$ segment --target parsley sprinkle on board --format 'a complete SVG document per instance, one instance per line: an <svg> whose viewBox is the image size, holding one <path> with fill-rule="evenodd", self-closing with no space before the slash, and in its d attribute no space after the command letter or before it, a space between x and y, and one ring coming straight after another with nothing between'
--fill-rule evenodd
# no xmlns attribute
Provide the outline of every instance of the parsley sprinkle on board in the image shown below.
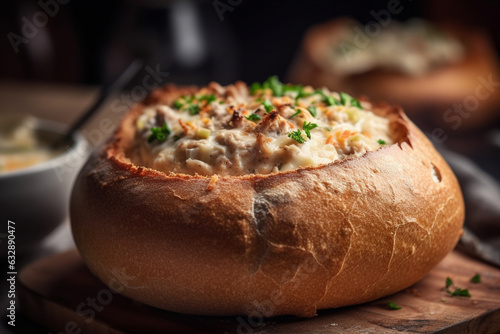
<svg viewBox="0 0 500 334"><path fill-rule="evenodd" d="M452 297L455 296L467 297L470 298L471 296L468 290L469 289L465 289L457 288L452 292L448 291L448 292Z"/></svg>
<svg viewBox="0 0 500 334"><path fill-rule="evenodd" d="M449 277L447 277L445 283L446 288L448 291L449 287L451 287L453 284L453 282L451 278Z"/></svg>
<svg viewBox="0 0 500 334"><path fill-rule="evenodd" d="M388 301L387 304L387 308L390 310L399 310L403 308L394 303L390 301Z"/></svg>
<svg viewBox="0 0 500 334"><path fill-rule="evenodd" d="M478 284L476 283L481 283L481 278L480 274L477 273L471 278L470 282L474 283Z"/></svg>
<svg viewBox="0 0 500 334"><path fill-rule="evenodd" d="M386 142L384 140L380 139L376 142L378 142L378 144L382 145L386 145Z"/></svg>
<svg viewBox="0 0 500 334"><path fill-rule="evenodd" d="M466 297L470 298L471 296L468 290L468 289L455 288L452 292L450 289L454 284L451 278L449 277L447 277L445 283L445 289L448 294L453 297L458 296L462 297Z"/></svg>

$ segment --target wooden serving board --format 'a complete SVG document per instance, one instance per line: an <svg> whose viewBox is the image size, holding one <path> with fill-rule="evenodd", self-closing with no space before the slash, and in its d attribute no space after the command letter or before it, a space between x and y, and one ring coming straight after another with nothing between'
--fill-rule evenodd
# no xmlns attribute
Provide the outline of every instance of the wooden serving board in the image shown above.
<svg viewBox="0 0 500 334"><path fill-rule="evenodd" d="M321 311L317 317L309 319L301 319L294 317L279 317L265 320L243 316L239 317L210 317L183 315L150 307L114 293L90 273L75 250L40 260L24 268L17 279L21 311L27 316L48 329L60 333L256 333L482 333L500 333L500 270L455 251L448 256L422 280L407 290L377 301L357 306ZM449 297L444 290L446 276L452 278L457 286L468 289L473 297ZM390 310L385 307L387 299L401 306L402 310ZM475 285L468 280L478 272L483 282Z"/></svg>

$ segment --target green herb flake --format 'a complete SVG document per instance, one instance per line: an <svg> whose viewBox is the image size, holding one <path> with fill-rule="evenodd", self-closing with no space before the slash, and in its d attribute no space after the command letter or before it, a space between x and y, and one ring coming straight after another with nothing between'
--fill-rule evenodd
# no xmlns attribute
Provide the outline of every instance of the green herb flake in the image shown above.
<svg viewBox="0 0 500 334"><path fill-rule="evenodd" d="M297 110L294 114L290 116L290 119L294 118L296 116L301 113L301 110Z"/></svg>
<svg viewBox="0 0 500 334"><path fill-rule="evenodd" d="M175 101L173 105L176 109L181 109L184 105L184 103L179 99Z"/></svg>
<svg viewBox="0 0 500 334"><path fill-rule="evenodd" d="M387 308L390 310L399 310L403 308L394 303L390 301L388 301L387 304Z"/></svg>
<svg viewBox="0 0 500 334"><path fill-rule="evenodd" d="M199 99L200 103L202 101L207 101L207 105L208 104L216 100L216 96L213 94L208 94L206 95L202 95Z"/></svg>
<svg viewBox="0 0 500 334"><path fill-rule="evenodd" d="M449 288L453 285L453 282L451 278L449 277L447 277L445 283L446 289L448 292Z"/></svg>
<svg viewBox="0 0 500 334"><path fill-rule="evenodd" d="M311 139L311 135L310 131L315 128L319 126L318 125L314 123L308 122L310 123L304 122L303 125L303 129L305 132L308 138Z"/></svg>
<svg viewBox="0 0 500 334"><path fill-rule="evenodd" d="M339 105L341 104L335 97L327 95L320 89L315 90L315 93L318 94L322 96L324 101L328 106Z"/></svg>
<svg viewBox="0 0 500 334"><path fill-rule="evenodd" d="M255 82L249 86L250 94L254 95L257 91L267 89L271 89L273 96L280 97L288 93L292 93L295 94L295 99L296 99L312 95L312 93L306 93L302 90L305 88L301 85L296 85L286 84L282 83L276 75L271 76L261 84L259 82Z"/></svg>
<svg viewBox="0 0 500 334"><path fill-rule="evenodd" d="M255 82L250 86L250 92L252 95L256 93L256 91L262 89L261 85L259 84L261 83Z"/></svg>
<svg viewBox="0 0 500 334"><path fill-rule="evenodd" d="M257 122L261 120L261 116L260 116L256 114L252 114L248 116L245 116L246 119L250 121Z"/></svg>
<svg viewBox="0 0 500 334"><path fill-rule="evenodd" d="M284 84L280 82L277 76L276 75L270 77L263 83L263 87L270 88L272 91L274 96L279 97L283 96L284 90Z"/></svg>
<svg viewBox="0 0 500 334"><path fill-rule="evenodd" d="M165 123L162 127L155 127L151 128L151 134L148 139L148 143L155 141L153 140L157 140L161 142L166 140L168 136L171 132L166 122Z"/></svg>
<svg viewBox="0 0 500 334"><path fill-rule="evenodd" d="M341 100L340 101L342 105L347 106L348 103L351 106L358 107L356 108L362 109L362 107L360 101L354 98L348 94L343 92L341 92L340 95Z"/></svg>
<svg viewBox="0 0 500 334"><path fill-rule="evenodd" d="M274 105L272 104L270 100L266 99L263 102L264 107L267 113L269 113L274 109Z"/></svg>
<svg viewBox="0 0 500 334"><path fill-rule="evenodd" d="M452 282L451 278L447 277L446 280L445 284L446 286L446 291L449 295L453 297L455 296L468 297L470 298L471 296L468 290L468 289L455 288L453 292L449 289L452 285L453 287L453 280Z"/></svg>
<svg viewBox="0 0 500 334"><path fill-rule="evenodd" d="M283 92L284 94L289 93L295 93L296 96L298 96L303 89L303 86L299 85L292 85L288 84L283 86Z"/></svg>
<svg viewBox="0 0 500 334"><path fill-rule="evenodd" d="M351 102L351 106L358 107L356 108L363 109L359 100L352 98Z"/></svg>
<svg viewBox="0 0 500 334"><path fill-rule="evenodd" d="M480 274L476 273L470 280L470 282L477 284L477 283L481 283L481 278Z"/></svg>
<svg viewBox="0 0 500 334"><path fill-rule="evenodd" d="M296 99L308 97L314 94L315 93L312 93L306 92L302 90L300 91L299 92L296 98Z"/></svg>
<svg viewBox="0 0 500 334"><path fill-rule="evenodd" d="M313 106L311 106L308 108L307 109L313 117L317 117L317 111L318 113L317 107Z"/></svg>
<svg viewBox="0 0 500 334"><path fill-rule="evenodd" d="M381 139L377 140L377 141L379 145L386 145L386 142L384 140Z"/></svg>
<svg viewBox="0 0 500 334"><path fill-rule="evenodd" d="M470 298L471 296L468 290L469 289L465 289L457 288L452 292L448 291L448 292L452 297L455 296L468 297Z"/></svg>
<svg viewBox="0 0 500 334"><path fill-rule="evenodd" d="M195 115L199 114L200 110L200 107L197 105L190 105L185 109L189 111L190 115Z"/></svg>
<svg viewBox="0 0 500 334"><path fill-rule="evenodd" d="M287 135L288 137L293 139L300 143L304 143L305 141L305 140L302 135L301 131L298 128L296 131L290 132Z"/></svg>

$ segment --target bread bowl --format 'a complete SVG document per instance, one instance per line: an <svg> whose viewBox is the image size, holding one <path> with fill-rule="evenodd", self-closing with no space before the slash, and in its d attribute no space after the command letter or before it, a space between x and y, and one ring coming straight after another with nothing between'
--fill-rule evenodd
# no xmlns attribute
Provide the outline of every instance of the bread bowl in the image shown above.
<svg viewBox="0 0 500 334"><path fill-rule="evenodd" d="M358 100L323 89L314 91L311 87L283 85L272 77L265 85L249 88L243 83L222 87L214 83L205 88L167 86L152 93L150 97L132 109L108 143L94 153L80 173L74 187L71 203L71 223L76 244L89 269L106 284L115 279L125 285L121 293L149 305L176 312L205 315L315 316L317 310L367 302L396 292L418 281L454 247L460 237L464 215L463 199L456 178L446 163L422 132L406 117L400 108ZM340 152L329 156L333 161L296 159L304 153L313 157L319 152L311 147L322 142ZM220 160L201 156L202 146L211 143ZM369 129L367 133L336 133L335 127ZM213 128L209 134L186 127L186 122ZM211 168L205 169L186 163L190 159L205 162ZM201 140L196 156L185 153ZM276 149L266 156L262 140ZM276 168L262 167L268 165L258 159L271 160ZM335 143L328 143L330 131L335 133ZM241 146L232 143L240 131ZM332 116L331 130L322 125ZM227 151L219 152L215 143L227 147ZM275 156L284 150L295 154ZM349 155L340 153L351 146ZM240 161L232 155L239 151ZM225 137L223 144L215 139ZM365 143L356 149L357 141ZM237 170L221 166L225 163ZM299 93L306 98L295 98Z"/></svg>
<svg viewBox="0 0 500 334"><path fill-rule="evenodd" d="M289 81L296 83L327 87L333 90L342 90L354 95L367 94L371 99L384 101L402 106L411 119L421 125L438 126L458 133L483 127L493 120L498 119L500 104L500 95L496 92L500 78L500 71L494 46L484 31L450 22L433 25L424 21L416 20L405 23L399 23L393 20L389 24L372 22L364 26L350 18L339 18L313 27L305 34L299 54L289 70Z"/></svg>

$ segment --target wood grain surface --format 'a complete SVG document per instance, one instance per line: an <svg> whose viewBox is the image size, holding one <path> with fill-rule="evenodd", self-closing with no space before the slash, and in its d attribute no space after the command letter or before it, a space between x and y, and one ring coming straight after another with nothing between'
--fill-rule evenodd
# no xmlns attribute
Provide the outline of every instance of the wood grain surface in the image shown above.
<svg viewBox="0 0 500 334"><path fill-rule="evenodd" d="M500 333L500 270L455 251L450 254L422 280L406 290L380 300L361 305L337 309L320 311L316 318L302 319L294 317L280 317L269 319L245 316L233 317L208 317L185 315L152 308L117 294L113 289L119 287L108 287L95 278L84 265L77 251L73 250L40 260L25 267L18 277L19 296L21 310L25 315L52 331L59 333L251 333L446 333ZM452 278L456 286L469 289L471 298L449 296L444 289L446 277ZM387 299L402 307L402 310L390 310L386 307ZM471 283L469 279L477 273L481 274L482 282L478 284Z"/></svg>

